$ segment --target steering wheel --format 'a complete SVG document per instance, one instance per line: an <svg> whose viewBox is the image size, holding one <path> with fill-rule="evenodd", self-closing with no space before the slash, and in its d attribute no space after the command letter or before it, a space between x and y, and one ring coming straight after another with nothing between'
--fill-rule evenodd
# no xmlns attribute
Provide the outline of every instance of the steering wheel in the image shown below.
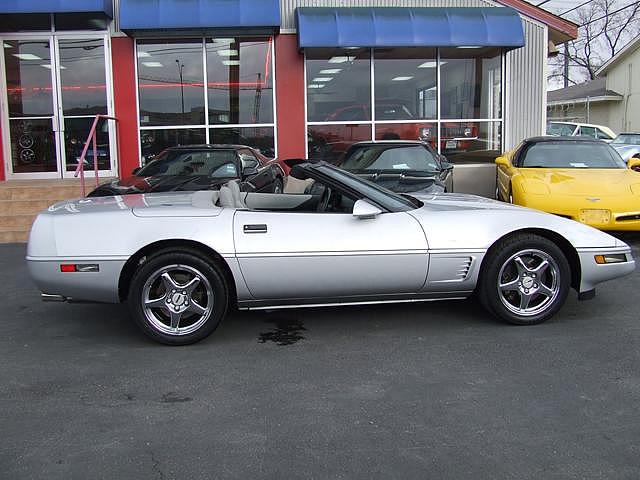
<svg viewBox="0 0 640 480"><path fill-rule="evenodd" d="M326 211L328 207L332 192L331 188L327 187L325 187L317 206L317 212L326 212Z"/></svg>

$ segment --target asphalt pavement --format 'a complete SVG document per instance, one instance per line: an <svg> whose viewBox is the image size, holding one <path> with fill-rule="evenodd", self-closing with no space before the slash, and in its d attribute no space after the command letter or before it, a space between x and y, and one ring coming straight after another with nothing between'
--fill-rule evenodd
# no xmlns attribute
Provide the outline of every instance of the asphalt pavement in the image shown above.
<svg viewBox="0 0 640 480"><path fill-rule="evenodd" d="M608 479L640 479L640 271L600 286L595 300L578 302L574 291L560 314L546 323L535 327L511 327L488 316L475 301L234 313L211 337L197 345L175 348L154 344L136 330L124 305L75 305L42 303L26 272L24 245L1 245L0 250L0 281L4 298L0 320L0 479L201 479ZM640 233L620 236L633 245L636 257L640 254Z"/></svg>

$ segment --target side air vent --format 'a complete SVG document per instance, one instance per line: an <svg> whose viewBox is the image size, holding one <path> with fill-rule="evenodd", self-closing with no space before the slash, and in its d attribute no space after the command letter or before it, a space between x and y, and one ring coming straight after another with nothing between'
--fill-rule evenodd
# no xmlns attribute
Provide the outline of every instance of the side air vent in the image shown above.
<svg viewBox="0 0 640 480"><path fill-rule="evenodd" d="M453 255L447 254L441 255L435 254L431 256L427 283L441 283L462 282L466 280L473 266L474 257L463 255Z"/></svg>
<svg viewBox="0 0 640 480"><path fill-rule="evenodd" d="M472 262L472 258L470 257L466 257L457 272L457 275L458 279L462 280L466 279L467 276L469 272Z"/></svg>

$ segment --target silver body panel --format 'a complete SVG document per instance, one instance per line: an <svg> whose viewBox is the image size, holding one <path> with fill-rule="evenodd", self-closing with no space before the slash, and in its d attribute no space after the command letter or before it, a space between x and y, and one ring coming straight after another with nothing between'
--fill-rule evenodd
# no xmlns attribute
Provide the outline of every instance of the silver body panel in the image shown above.
<svg viewBox="0 0 640 480"><path fill-rule="evenodd" d="M167 240L188 241L203 245L217 252L227 264L234 279L239 308L276 308L294 305L306 305L416 301L467 297L475 290L485 253L500 238L518 230L533 229L552 231L568 240L578 252L581 264L580 292L590 291L598 283L631 272L635 266L629 247L612 236L576 222L528 209L478 197L459 194L437 194L420 197L425 206L407 212L383 213L374 218L359 219L350 214L273 212L217 207L206 196L206 192L154 194L93 198L58 203L40 214L33 226L28 247L27 260L32 277L43 293L87 301L120 302L118 286L125 262L146 246ZM62 273L59 265L68 263L99 264L99 272ZM628 261L620 264L595 265L594 254L625 253ZM245 225L261 227L254 231L245 231Z"/></svg>

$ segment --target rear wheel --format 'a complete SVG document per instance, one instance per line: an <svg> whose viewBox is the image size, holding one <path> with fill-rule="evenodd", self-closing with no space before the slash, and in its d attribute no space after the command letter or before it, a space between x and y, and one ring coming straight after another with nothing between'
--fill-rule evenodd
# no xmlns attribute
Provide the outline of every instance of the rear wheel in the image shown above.
<svg viewBox="0 0 640 480"><path fill-rule="evenodd" d="M548 239L532 234L519 234L502 241L492 249L485 260L479 281L478 291L480 300L485 308L496 316L510 323L521 325L540 324L555 314L563 305L568 294L571 273L568 262L561 249Z"/></svg>
<svg viewBox="0 0 640 480"><path fill-rule="evenodd" d="M178 253L166 251L155 255L140 267L132 279L128 299L130 311L138 327L148 336L158 342L170 345L184 345L194 343L205 338L213 332L224 317L228 307L228 289L221 271L195 252L182 252Z"/></svg>

